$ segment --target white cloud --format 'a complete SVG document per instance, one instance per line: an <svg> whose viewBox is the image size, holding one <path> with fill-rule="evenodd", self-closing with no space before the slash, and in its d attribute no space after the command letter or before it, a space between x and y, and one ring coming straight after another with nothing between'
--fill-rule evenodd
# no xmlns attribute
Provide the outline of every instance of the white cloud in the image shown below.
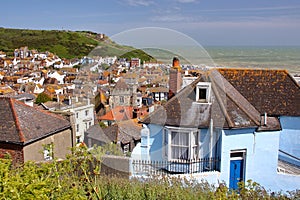
<svg viewBox="0 0 300 200"><path fill-rule="evenodd" d="M195 21L195 19L191 17L187 16L185 16L178 14L171 14L167 15L160 15L154 16L151 20L155 22L190 22Z"/></svg>
<svg viewBox="0 0 300 200"><path fill-rule="evenodd" d="M199 1L197 0L177 0L177 2L182 3L193 3Z"/></svg>
<svg viewBox="0 0 300 200"><path fill-rule="evenodd" d="M230 9L218 9L202 10L199 11L203 12L232 12L236 12L253 11L253 12L258 11L274 11L289 10L300 9L300 7L298 6L283 6L279 7L260 7L246 8ZM185 0L181 0L183 1Z"/></svg>
<svg viewBox="0 0 300 200"><path fill-rule="evenodd" d="M149 6L155 3L153 1L143 0L127 0L125 1L128 5L133 6Z"/></svg>

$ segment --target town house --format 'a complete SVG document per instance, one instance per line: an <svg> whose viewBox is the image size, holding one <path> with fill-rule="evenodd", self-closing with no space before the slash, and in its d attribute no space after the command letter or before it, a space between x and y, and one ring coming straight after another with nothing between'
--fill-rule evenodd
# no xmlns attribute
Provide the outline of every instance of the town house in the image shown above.
<svg viewBox="0 0 300 200"><path fill-rule="evenodd" d="M258 69L227 69L212 69L199 74L197 79L179 91L177 87L172 87L174 95L169 101L142 120L143 126L141 133L141 143L136 146L132 153L131 173L135 177L148 177L152 175L170 175L175 174L189 179L204 180L216 185L224 181L230 188L237 189L239 183L250 179L259 183L267 189L274 191L285 191L299 189L300 181L300 147L299 143L300 131L300 87L290 74L284 70ZM175 83L178 87L178 75L174 72Z"/></svg>

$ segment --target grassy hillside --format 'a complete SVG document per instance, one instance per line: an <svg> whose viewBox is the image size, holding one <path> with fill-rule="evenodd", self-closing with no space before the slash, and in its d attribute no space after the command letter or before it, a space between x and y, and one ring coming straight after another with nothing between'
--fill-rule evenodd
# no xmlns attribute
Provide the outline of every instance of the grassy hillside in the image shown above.
<svg viewBox="0 0 300 200"><path fill-rule="evenodd" d="M154 59L144 52L140 50L136 50L131 47L119 45L115 43L105 36L104 38L99 38L99 34L87 31L79 31L75 32L71 31L45 30L12 29L0 28L0 50L6 52L10 56L12 56L14 49L24 46L28 46L30 50L31 49L36 49L41 52L45 51L49 51L54 53L63 58L71 58L87 56L93 52L92 54L96 54L100 56L113 56L115 55L125 57L140 57L144 60L149 60ZM129 52L133 53L125 54Z"/></svg>

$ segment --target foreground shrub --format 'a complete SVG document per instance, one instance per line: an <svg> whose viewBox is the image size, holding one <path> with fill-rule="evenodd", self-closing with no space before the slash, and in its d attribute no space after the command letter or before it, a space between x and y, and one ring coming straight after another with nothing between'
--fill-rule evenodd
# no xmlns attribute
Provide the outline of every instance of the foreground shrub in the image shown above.
<svg viewBox="0 0 300 200"><path fill-rule="evenodd" d="M298 190L289 193L289 196L278 193L272 193L268 192L260 185L250 180L245 183L241 183L238 191L232 191L227 188L226 184L220 183L218 187L211 185L204 181L199 182L176 178L166 177L156 177L145 179L131 179L131 180L114 177L105 176L100 174L101 154L106 151L97 148L94 152L97 156L91 154L84 148L73 149L72 154L68 156L66 160L43 163L36 163L28 162L17 168L13 167L9 159L4 159L0 160L0 199L98 199L168 199L172 200L177 199L244 199L299 199L300 193Z"/></svg>

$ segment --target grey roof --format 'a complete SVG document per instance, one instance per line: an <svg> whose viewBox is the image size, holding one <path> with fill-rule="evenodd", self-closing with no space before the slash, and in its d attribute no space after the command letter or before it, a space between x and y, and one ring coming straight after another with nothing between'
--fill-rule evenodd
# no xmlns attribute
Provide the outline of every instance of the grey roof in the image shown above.
<svg viewBox="0 0 300 200"><path fill-rule="evenodd" d="M119 90L124 90L129 89L129 88L124 79L121 77L116 84L114 88L114 89Z"/></svg>
<svg viewBox="0 0 300 200"><path fill-rule="evenodd" d="M287 174L300 175L300 166L295 165L285 161L279 159L278 162L278 167L279 167L285 171L283 172Z"/></svg>
<svg viewBox="0 0 300 200"><path fill-rule="evenodd" d="M136 125L132 120L127 120L115 124L104 129L103 130L105 134L106 135L115 142L120 142L124 144L126 144L133 140L140 140L141 137L140 136L141 127Z"/></svg>
<svg viewBox="0 0 300 200"><path fill-rule="evenodd" d="M114 140L112 140L106 135L105 134L103 131L103 129L98 125L100 124L96 124L92 126L84 133L86 133L88 138L92 138L92 139L100 141L105 143L109 143L113 141Z"/></svg>
<svg viewBox="0 0 300 200"><path fill-rule="evenodd" d="M22 100L23 99L28 100L32 100L36 99L35 95L28 93L23 93L19 94L13 97L14 98L18 100Z"/></svg>
<svg viewBox="0 0 300 200"><path fill-rule="evenodd" d="M66 129L71 127L70 123L62 117L57 115L28 106L23 103L11 98L0 98L0 141L22 144L26 144L40 139L59 132Z"/></svg>
<svg viewBox="0 0 300 200"><path fill-rule="evenodd" d="M182 89L176 96L171 99L163 106L162 106L145 118L142 122L148 124L152 123L153 124L167 125L171 126L201 128L209 128L212 118L213 120L214 127L225 128L225 129L232 128L242 128L251 127L256 128L261 127L261 114L257 111L253 105L248 102L246 98L237 91L217 70L213 69L202 75L191 84ZM196 87L199 82L211 82L211 102L207 103L196 103ZM279 121L275 118L270 118L269 123L260 130L279 130L280 126Z"/></svg>

